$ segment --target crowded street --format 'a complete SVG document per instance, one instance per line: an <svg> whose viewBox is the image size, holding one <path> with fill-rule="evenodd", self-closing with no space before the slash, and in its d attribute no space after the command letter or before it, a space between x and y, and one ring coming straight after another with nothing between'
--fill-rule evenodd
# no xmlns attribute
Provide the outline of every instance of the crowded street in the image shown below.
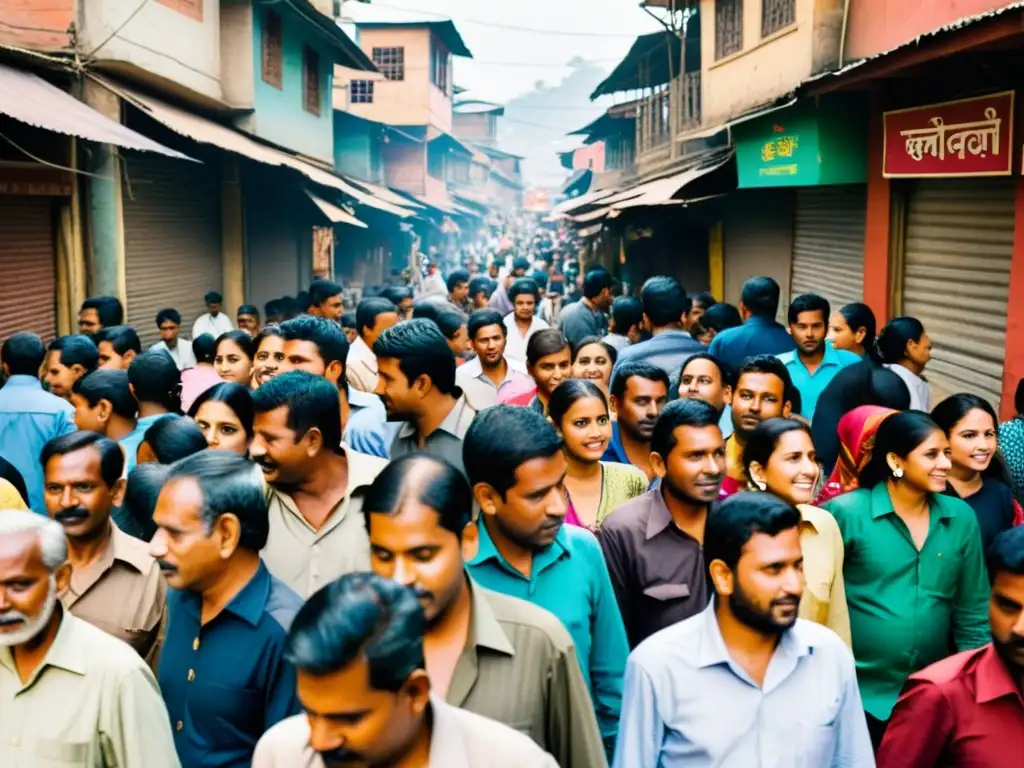
<svg viewBox="0 0 1024 768"><path fill-rule="evenodd" d="M353 0L145 0L134 10L106 0L46 9L0 0L0 441L0 768L1024 768L1024 143L1015 93L1024 45L1024 5L1001 2L726 0L572 1L578 27L533 1L490 11L453 0L412 0L415 10ZM540 109L588 111L592 121L572 132L521 120L523 97L495 102L468 63L515 70L494 39L521 50L523 38L558 41L566 55L618 46L577 100ZM558 133L553 143L521 139L523 124Z"/></svg>

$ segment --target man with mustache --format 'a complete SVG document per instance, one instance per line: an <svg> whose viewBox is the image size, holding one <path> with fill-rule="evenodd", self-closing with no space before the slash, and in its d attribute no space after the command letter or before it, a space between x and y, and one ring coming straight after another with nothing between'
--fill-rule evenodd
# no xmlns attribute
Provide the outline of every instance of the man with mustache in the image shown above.
<svg viewBox="0 0 1024 768"><path fill-rule="evenodd" d="M175 749L183 765L189 768L249 768L256 743L268 727L300 710L295 695L295 672L284 658L285 635L303 600L269 572L258 555L266 544L270 530L264 487L256 467L235 453L208 449L171 464L152 517L157 529L150 544L150 553L158 560L171 588L168 598L169 617L158 677L173 729Z"/></svg>
<svg viewBox="0 0 1024 768"><path fill-rule="evenodd" d="M800 538L801 515L795 507L769 494L742 493L724 501L707 519L704 532L704 557L715 596L710 605L699 614L653 634L631 653L626 672L620 730L613 767L696 765L741 768L759 765L870 768L875 762L860 698L853 655L840 638L828 628L797 617L804 584Z"/></svg>
<svg viewBox="0 0 1024 768"><path fill-rule="evenodd" d="M650 363L641 361L627 363L616 368L611 382L610 402L617 415L617 421L613 423L612 439L602 460L618 463L632 464L645 472L650 480L654 478L654 472L651 462L651 440L657 418L669 401L669 376L663 369Z"/></svg>
<svg viewBox="0 0 1024 768"><path fill-rule="evenodd" d="M988 556L992 585L989 607L989 616L993 643L949 657L911 675L894 709L877 756L878 768L916 768L920 766L947 766L951 768L1006 765L1013 755L1024 755L1024 703L1021 698L1024 675L1024 527L1014 527L1000 534L991 545Z"/></svg>
<svg viewBox="0 0 1024 768"><path fill-rule="evenodd" d="M44 516L26 511L1 510L0 515L0 739L0 766L78 765L83 766L144 766L148 768L180 768L165 708L154 675L141 658L120 641L64 610L57 596L71 584L71 566L67 561L67 541L63 527Z"/></svg>
<svg viewBox="0 0 1024 768"><path fill-rule="evenodd" d="M126 482L123 478L124 454L117 443L94 432L80 431L50 441L43 449L40 460L44 471L44 499L48 515L61 525L67 537L68 559L72 567L69 588L60 595L63 606L73 614L129 644L155 668L159 652L159 642L165 616L167 587L156 561L149 555L147 544L124 533L111 521L112 510L123 503Z"/></svg>
<svg viewBox="0 0 1024 768"><path fill-rule="evenodd" d="M661 485L619 507L602 525L600 540L630 642L634 648L655 632L703 611L707 607L708 593L702 544L710 505L717 500L725 470L725 450L716 409L705 401L686 399L669 404L659 418L653 434L651 462Z"/></svg>
<svg viewBox="0 0 1024 768"><path fill-rule="evenodd" d="M594 535L584 528L563 525L568 508L564 481L567 470L560 437L547 419L534 409L500 404L481 411L466 434L464 457L467 474L482 514L477 525L479 541L475 554L467 563L470 575L483 587L533 603L558 617L573 638L583 675L589 687L606 749L614 744L621 698L622 675L628 651L626 634L601 549Z"/></svg>
<svg viewBox="0 0 1024 768"><path fill-rule="evenodd" d="M448 704L433 692L424 657L426 619L413 591L375 574L359 573L344 576L315 593L298 613L288 636L286 658L297 668L297 687L304 714L287 719L269 730L259 743L252 763L253 768L395 768L401 765L430 768L558 768L557 762L520 731Z"/></svg>
<svg viewBox="0 0 1024 768"><path fill-rule="evenodd" d="M475 541L476 531L471 522L472 493L464 476L444 461L423 454L401 457L387 466L367 492L363 510L370 538L372 571L414 589L429 621L423 645L433 691L449 704L516 727L528 733L538 745L555 756L562 768L598 768L605 764L604 750L593 709L570 636L555 616L527 602L483 589L467 575L463 560L463 544Z"/></svg>
<svg viewBox="0 0 1024 768"><path fill-rule="evenodd" d="M361 510L365 489L388 463L384 460L354 451L343 444L337 387L326 379L304 371L292 371L276 376L253 393L254 433L249 455L260 467L267 482L270 526L273 533L262 556L270 571L304 598L345 573L369 569L369 545Z"/></svg>

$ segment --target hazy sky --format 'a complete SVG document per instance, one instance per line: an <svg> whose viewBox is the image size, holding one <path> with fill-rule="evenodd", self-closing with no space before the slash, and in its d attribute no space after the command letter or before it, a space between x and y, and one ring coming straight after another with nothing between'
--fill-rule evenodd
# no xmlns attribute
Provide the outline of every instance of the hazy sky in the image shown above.
<svg viewBox="0 0 1024 768"><path fill-rule="evenodd" d="M344 15L362 21L392 21L453 19L474 56L473 60L457 58L454 67L456 84L471 91L467 96L501 102L530 90L538 79L557 84L567 72L564 64L577 56L600 63L609 69L622 58L637 35L662 29L657 22L637 5L639 0L372 0L371 6L351 0L344 5ZM524 31L502 27L517 27L540 31Z"/></svg>

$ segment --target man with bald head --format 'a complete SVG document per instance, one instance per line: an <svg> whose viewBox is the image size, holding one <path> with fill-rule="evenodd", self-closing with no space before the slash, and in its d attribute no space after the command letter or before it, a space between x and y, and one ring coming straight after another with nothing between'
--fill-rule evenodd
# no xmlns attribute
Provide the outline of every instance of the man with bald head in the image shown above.
<svg viewBox="0 0 1024 768"><path fill-rule="evenodd" d="M32 766L52 764L103 766L145 766L149 768L179 768L169 718L154 676L140 656L127 645L62 609L57 596L69 587L71 573L64 528L48 518L30 511L0 511L0 712L0 766Z"/></svg>

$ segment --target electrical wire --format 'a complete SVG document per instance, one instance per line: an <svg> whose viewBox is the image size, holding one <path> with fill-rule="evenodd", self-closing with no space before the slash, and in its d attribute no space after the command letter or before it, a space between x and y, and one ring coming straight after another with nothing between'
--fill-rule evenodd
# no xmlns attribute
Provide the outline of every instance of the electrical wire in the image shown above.
<svg viewBox="0 0 1024 768"><path fill-rule="evenodd" d="M117 181L112 177L104 176L79 169L68 167L45 160L35 155L19 145L0 131L0 139L2 139L26 156L41 164L52 168L106 181Z"/></svg>
<svg viewBox="0 0 1024 768"><path fill-rule="evenodd" d="M14 24L0 20L0 26L16 30L36 32L42 32L60 34L68 34L68 29L62 29L39 27L26 25Z"/></svg>
<svg viewBox="0 0 1024 768"><path fill-rule="evenodd" d="M148 4L149 0L143 0L122 23L117 27L99 44L92 49L85 57L87 60L91 58L102 48L122 31L142 10Z"/></svg>

